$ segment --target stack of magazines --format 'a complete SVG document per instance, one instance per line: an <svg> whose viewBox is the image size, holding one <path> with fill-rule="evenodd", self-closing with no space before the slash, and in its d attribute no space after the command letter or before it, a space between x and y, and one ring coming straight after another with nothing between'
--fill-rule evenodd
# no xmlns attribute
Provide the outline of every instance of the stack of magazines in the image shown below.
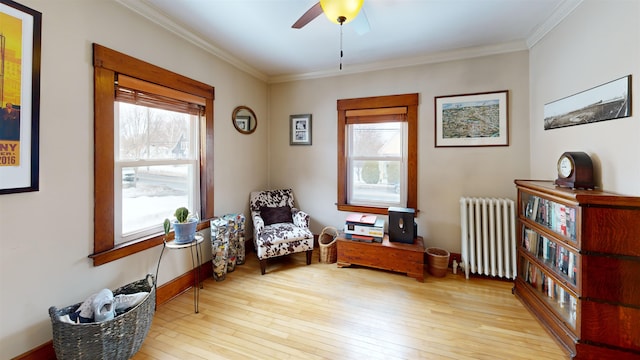
<svg viewBox="0 0 640 360"><path fill-rule="evenodd" d="M384 234L384 219L374 215L370 215L357 213L355 214L351 214L347 216L344 229L345 238L356 241L369 242L382 242Z"/></svg>

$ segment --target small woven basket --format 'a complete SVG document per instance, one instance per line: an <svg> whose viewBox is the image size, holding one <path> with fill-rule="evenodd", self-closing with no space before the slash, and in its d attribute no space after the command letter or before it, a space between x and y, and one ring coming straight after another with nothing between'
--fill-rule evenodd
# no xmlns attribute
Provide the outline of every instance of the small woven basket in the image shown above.
<svg viewBox="0 0 640 360"><path fill-rule="evenodd" d="M155 278L149 273L145 278L119 288L113 291L114 296L120 294L131 294L139 292L150 292L144 300L128 311L110 320L94 323L71 324L60 320L60 316L71 314L77 310L81 303L57 309L53 306L49 308L49 314L51 319L53 332L53 343L57 359L129 359L138 351L147 335L155 312Z"/></svg>
<svg viewBox="0 0 640 360"><path fill-rule="evenodd" d="M436 277L444 277L448 270L448 266L450 254L448 250L432 247L426 249L428 264L429 265L428 270L430 274Z"/></svg>
<svg viewBox="0 0 640 360"><path fill-rule="evenodd" d="M320 252L319 253L319 261L322 263L335 263L337 260L337 248L336 239L338 235L337 229L333 227L325 227L322 231L318 239Z"/></svg>

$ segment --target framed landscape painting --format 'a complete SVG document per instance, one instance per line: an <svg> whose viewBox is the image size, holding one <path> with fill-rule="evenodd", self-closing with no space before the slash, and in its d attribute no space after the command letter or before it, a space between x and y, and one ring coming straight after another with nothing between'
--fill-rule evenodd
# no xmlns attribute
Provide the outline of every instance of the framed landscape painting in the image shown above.
<svg viewBox="0 0 640 360"><path fill-rule="evenodd" d="M39 117L40 81L41 13L10 0L0 0L0 45L1 49L0 114L0 194L39 191Z"/></svg>
<svg viewBox="0 0 640 360"><path fill-rule="evenodd" d="M508 146L508 90L501 91L469 94L452 95L435 97L435 147L497 146Z"/></svg>

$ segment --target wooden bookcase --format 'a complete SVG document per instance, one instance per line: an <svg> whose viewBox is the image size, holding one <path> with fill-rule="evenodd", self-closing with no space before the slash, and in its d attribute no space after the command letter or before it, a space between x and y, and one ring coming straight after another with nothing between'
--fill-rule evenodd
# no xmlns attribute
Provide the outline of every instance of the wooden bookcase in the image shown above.
<svg viewBox="0 0 640 360"><path fill-rule="evenodd" d="M557 187L550 181L515 180L518 196L518 272L513 292L566 350L572 359L640 359L640 197L625 196L598 190L575 190Z"/></svg>

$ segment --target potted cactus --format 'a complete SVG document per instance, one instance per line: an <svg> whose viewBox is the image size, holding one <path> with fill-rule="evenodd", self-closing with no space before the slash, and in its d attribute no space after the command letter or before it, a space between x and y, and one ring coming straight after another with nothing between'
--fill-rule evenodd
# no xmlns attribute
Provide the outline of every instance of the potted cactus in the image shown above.
<svg viewBox="0 0 640 360"><path fill-rule="evenodd" d="M180 244L184 244L192 242L195 237L196 227L198 223L198 218L197 214L190 213L186 207L178 207L174 213L175 219L171 221L166 218L163 225L165 234L168 234L171 225L173 225L175 236L175 243Z"/></svg>

